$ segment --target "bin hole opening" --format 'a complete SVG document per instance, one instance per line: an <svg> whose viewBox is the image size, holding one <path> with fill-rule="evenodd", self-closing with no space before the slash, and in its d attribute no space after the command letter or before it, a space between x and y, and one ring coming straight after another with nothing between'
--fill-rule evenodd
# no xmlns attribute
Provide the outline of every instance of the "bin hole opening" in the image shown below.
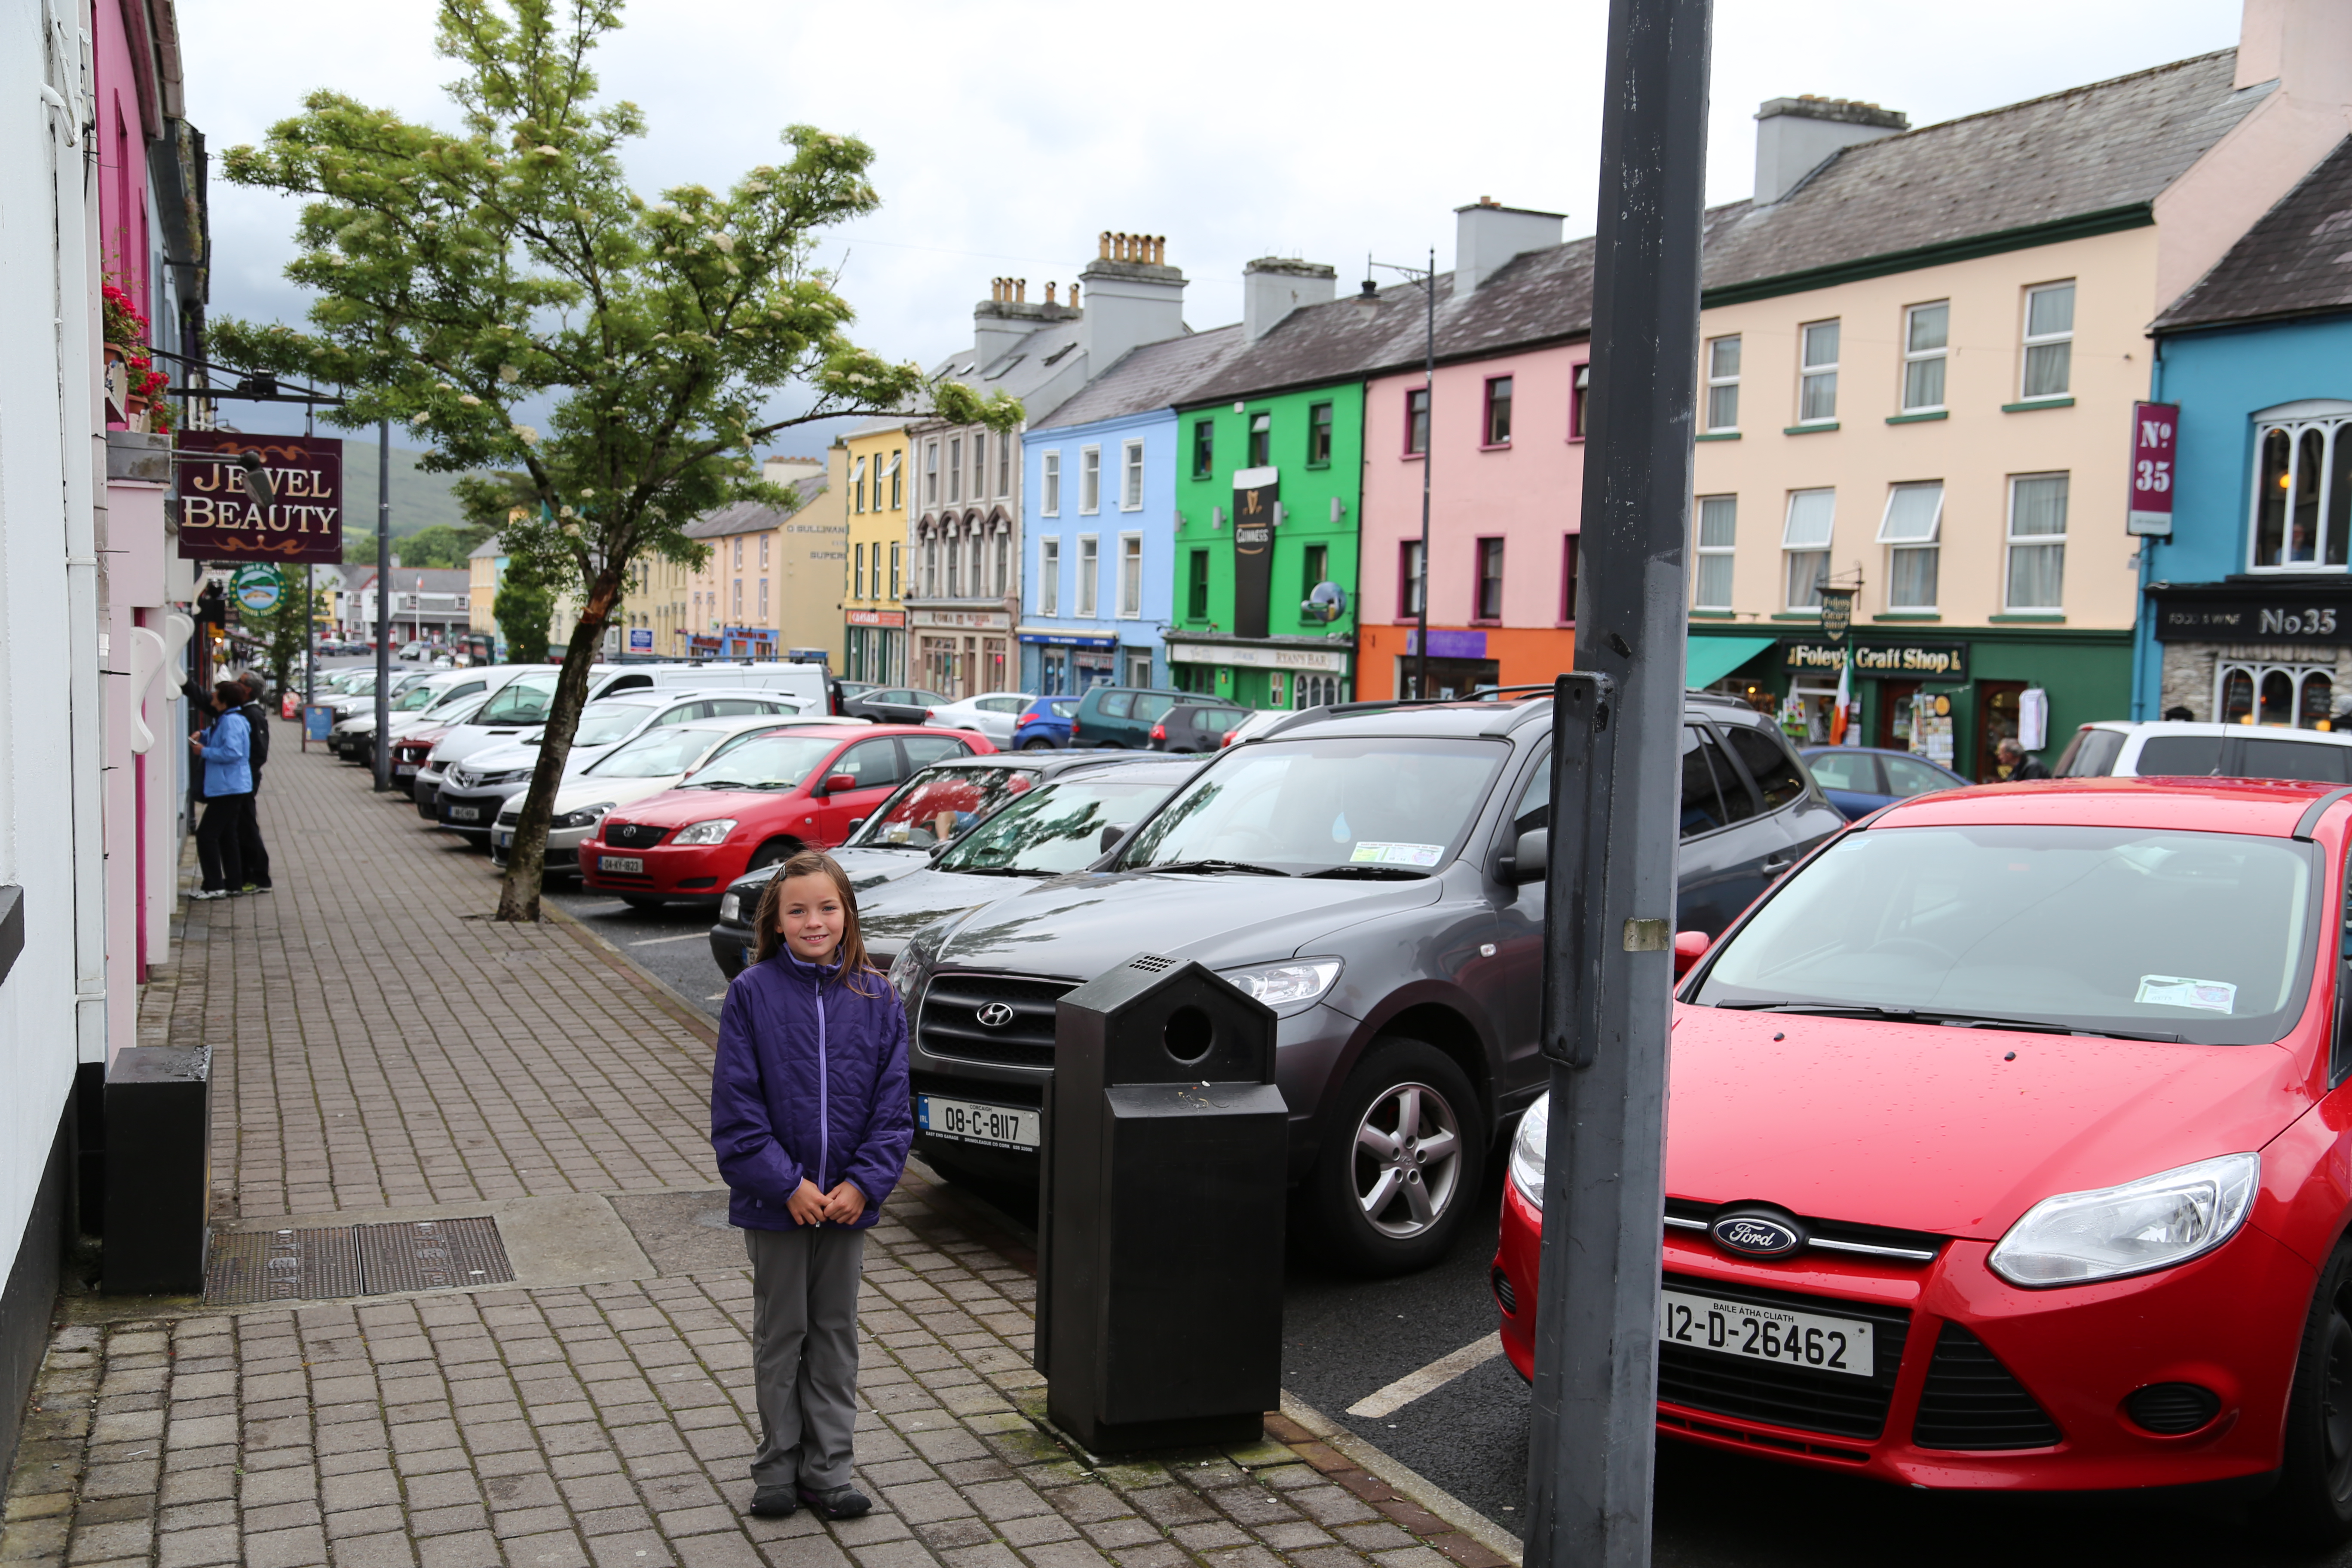
<svg viewBox="0 0 2352 1568"><path fill-rule="evenodd" d="M1187 1005L1177 1008L1169 1017L1163 1030L1164 1042L1172 1058L1181 1063L1194 1063L1205 1058L1213 1045L1214 1026L1208 1016L1197 1006Z"/></svg>

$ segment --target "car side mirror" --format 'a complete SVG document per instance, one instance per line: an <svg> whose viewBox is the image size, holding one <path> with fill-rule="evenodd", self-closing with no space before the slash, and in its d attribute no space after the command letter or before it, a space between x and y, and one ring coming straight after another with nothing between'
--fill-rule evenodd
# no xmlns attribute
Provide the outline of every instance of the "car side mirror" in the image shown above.
<svg viewBox="0 0 2352 1568"><path fill-rule="evenodd" d="M1548 828L1538 828L1518 835L1511 850L1497 857L1495 868L1496 879L1507 885L1517 886L1542 880L1548 873Z"/></svg>
<svg viewBox="0 0 2352 1568"><path fill-rule="evenodd" d="M1712 944L1706 932L1695 931L1677 931L1674 941L1674 973L1678 981L1698 963Z"/></svg>
<svg viewBox="0 0 2352 1568"><path fill-rule="evenodd" d="M864 825L866 819L862 817L851 819L847 826L847 835L854 836Z"/></svg>
<svg viewBox="0 0 2352 1568"><path fill-rule="evenodd" d="M1133 824L1108 824L1102 828L1098 837L1098 853L1108 853L1132 827Z"/></svg>
<svg viewBox="0 0 2352 1568"><path fill-rule="evenodd" d="M834 794L853 791L858 787L858 781L856 776L845 773L838 773L828 776L824 782L820 793L829 796Z"/></svg>

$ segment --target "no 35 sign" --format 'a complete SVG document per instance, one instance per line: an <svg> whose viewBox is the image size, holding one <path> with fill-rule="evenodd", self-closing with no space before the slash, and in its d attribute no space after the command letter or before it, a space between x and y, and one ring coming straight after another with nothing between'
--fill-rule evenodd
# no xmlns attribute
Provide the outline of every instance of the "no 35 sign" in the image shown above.
<svg viewBox="0 0 2352 1568"><path fill-rule="evenodd" d="M2127 534L2169 538L2172 531L2173 498L2179 405L2167 404L2141 403L2134 405L2132 476L2127 519Z"/></svg>

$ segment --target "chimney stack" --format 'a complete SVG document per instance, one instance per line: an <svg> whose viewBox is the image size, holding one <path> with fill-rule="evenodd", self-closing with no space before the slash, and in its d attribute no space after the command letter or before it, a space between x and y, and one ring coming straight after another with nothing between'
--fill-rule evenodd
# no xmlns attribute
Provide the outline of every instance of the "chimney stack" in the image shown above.
<svg viewBox="0 0 2352 1568"><path fill-rule="evenodd" d="M1336 268L1329 266L1283 258L1260 258L1244 265L1244 324L1246 342L1255 342L1297 308L1329 302L1336 295Z"/></svg>
<svg viewBox="0 0 2352 1568"><path fill-rule="evenodd" d="M1565 215L1506 207L1485 195L1477 203L1456 209L1457 237L1454 286L1456 298L1473 293L1491 276L1519 254L1560 244Z"/></svg>
<svg viewBox="0 0 2352 1568"><path fill-rule="evenodd" d="M1870 103L1805 96L1770 100L1759 107L1753 199L1755 205L1769 205L1782 199L1828 158L1846 147L1874 141L1909 129L1906 115Z"/></svg>
<svg viewBox="0 0 2352 1568"><path fill-rule="evenodd" d="M1181 270L1165 264L1165 237L1103 230L1098 238L1098 255L1080 274L1087 298L1082 314L1081 341L1087 357L1087 376L1098 375L1133 348L1181 335L1185 330L1182 310L1185 279ZM1069 299L1073 309L1080 305L1081 283L1073 283Z"/></svg>

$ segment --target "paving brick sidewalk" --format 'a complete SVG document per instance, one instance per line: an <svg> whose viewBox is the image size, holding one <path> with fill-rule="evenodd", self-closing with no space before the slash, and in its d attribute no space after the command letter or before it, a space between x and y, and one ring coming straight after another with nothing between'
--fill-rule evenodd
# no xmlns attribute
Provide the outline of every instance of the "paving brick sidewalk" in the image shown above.
<svg viewBox="0 0 2352 1568"><path fill-rule="evenodd" d="M970 1223L917 1174L872 1234L861 1313L859 1470L877 1510L848 1524L745 1518L756 1418L750 1381L748 1272L704 1260L616 1280L217 1310L198 1303L68 1299L9 1481L0 1562L77 1564L596 1568L1180 1568L1193 1563L1244 1568L1498 1568L1505 1559L1363 1467L1347 1437L1277 1416L1260 1445L1102 1463L1062 1442L1043 1421L1042 1382L1027 1363L1034 1285L1018 1247ZM215 1056L215 1216L242 1224L420 1205L480 1206L525 1195L698 1193L715 1182L704 1133L708 1047L664 995L562 925L519 931L474 920L492 900L480 861L423 828L404 801L372 798L362 776L288 743L271 766L262 807L278 890L273 897L191 905L175 970L149 991L143 1037L210 1043ZM1406 1477L1404 1491L1454 1511Z"/></svg>

